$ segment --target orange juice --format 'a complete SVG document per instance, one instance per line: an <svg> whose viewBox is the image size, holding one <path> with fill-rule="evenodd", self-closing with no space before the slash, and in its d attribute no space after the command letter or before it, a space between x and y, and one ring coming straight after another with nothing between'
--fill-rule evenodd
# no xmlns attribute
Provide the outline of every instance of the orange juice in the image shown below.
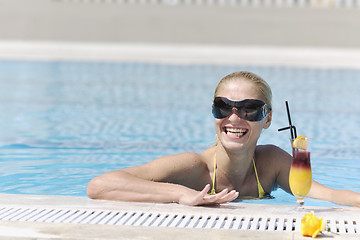
<svg viewBox="0 0 360 240"><path fill-rule="evenodd" d="M306 151L302 151L296 152L294 150L293 155L294 157L289 176L289 184L292 192L296 197L301 199L302 198L306 196L310 190L312 181L312 174L310 162L310 153Z"/></svg>

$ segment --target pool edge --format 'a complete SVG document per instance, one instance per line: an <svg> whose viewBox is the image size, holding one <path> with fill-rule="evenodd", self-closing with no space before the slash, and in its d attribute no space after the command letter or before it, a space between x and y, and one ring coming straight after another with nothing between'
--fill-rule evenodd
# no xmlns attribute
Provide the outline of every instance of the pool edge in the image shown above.
<svg viewBox="0 0 360 240"><path fill-rule="evenodd" d="M273 216L301 218L306 213L313 211L320 217L342 219L346 218L355 219L360 223L360 209L349 207L315 207L307 206L305 212L294 212L294 206L282 205L271 205L243 203L231 203L215 207L193 207L174 204L136 203L98 200L94 200L83 197L75 197L53 196L8 194L0 194L0 208L7 207L13 207L34 208L38 207L47 208L55 208L105 210L114 210L173 213L190 214L217 215L259 216L268 217ZM61 223L28 222L19 221L0 221L0 239L6 239L6 237L16 237L20 239L31 239L35 237L42 239L115 239L119 234L123 236L123 239L138 239L146 237L148 239L166 239L170 236L175 239L182 238L200 239L206 237L211 238L217 235L216 239L265 239L304 239L299 232L283 231L252 231L213 229L197 229L181 228L114 225ZM356 235L350 234L344 234L336 235L328 234L323 239L355 239L359 237L358 232Z"/></svg>
<svg viewBox="0 0 360 240"><path fill-rule="evenodd" d="M37 41L8 41L0 40L0 60L24 60L47 61L109 61L144 62L166 64L239 64L263 66L287 66L321 68L341 68L360 69L360 48L347 48L331 47L323 48L296 46L284 46L282 47L253 45L255 46L210 44L167 44L145 43L92 43Z"/></svg>

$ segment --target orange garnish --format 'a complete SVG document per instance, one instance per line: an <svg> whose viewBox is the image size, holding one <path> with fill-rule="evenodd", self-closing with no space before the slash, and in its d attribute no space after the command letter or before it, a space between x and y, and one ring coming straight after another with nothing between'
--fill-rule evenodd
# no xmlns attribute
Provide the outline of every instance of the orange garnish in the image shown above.
<svg viewBox="0 0 360 240"><path fill-rule="evenodd" d="M297 137L293 142L293 148L296 148L301 149L306 151L308 147L308 140L306 136L305 135L301 135Z"/></svg>

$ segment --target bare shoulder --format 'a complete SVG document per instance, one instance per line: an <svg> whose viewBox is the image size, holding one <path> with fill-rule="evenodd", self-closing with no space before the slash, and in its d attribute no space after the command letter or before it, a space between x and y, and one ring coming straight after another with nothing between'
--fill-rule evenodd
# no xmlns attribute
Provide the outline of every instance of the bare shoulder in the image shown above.
<svg viewBox="0 0 360 240"><path fill-rule="evenodd" d="M200 154L193 152L186 152L183 153L168 155L161 157L143 165L132 167L124 170L134 175L141 176L142 178L154 181L169 181L172 179L185 174L195 174L202 172L206 166Z"/></svg>
<svg viewBox="0 0 360 240"><path fill-rule="evenodd" d="M290 154L277 146L273 145L258 145L256 149L257 162L259 162L259 165L265 166L274 170L276 169L277 172L285 170L289 168L291 164L292 160L292 158Z"/></svg>
<svg viewBox="0 0 360 240"><path fill-rule="evenodd" d="M171 158L184 160L185 161L196 162L200 163L202 160L202 159L201 155L195 152L185 152L183 153L179 153L179 154L164 156L167 158Z"/></svg>
<svg viewBox="0 0 360 240"><path fill-rule="evenodd" d="M204 163L203 158L200 154L193 152L185 152L183 153L182 153L171 155L164 156L153 161L152 163L157 164L161 163L162 164L168 165L168 164L176 168L177 166L188 167L193 167L201 165L205 164Z"/></svg>
<svg viewBox="0 0 360 240"><path fill-rule="evenodd" d="M268 162L269 161L287 161L292 158L291 157L286 151L277 146L273 145L258 145L256 148L256 155L260 155L259 156L261 159L266 158Z"/></svg>

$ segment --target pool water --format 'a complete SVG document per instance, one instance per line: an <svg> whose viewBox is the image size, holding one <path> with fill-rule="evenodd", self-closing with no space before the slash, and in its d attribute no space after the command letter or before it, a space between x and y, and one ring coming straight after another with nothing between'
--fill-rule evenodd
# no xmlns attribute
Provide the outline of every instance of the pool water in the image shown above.
<svg viewBox="0 0 360 240"><path fill-rule="evenodd" d="M85 196L87 183L94 177L108 171L145 163L164 155L190 151L201 152L214 143L213 119L211 113L211 104L214 89L221 78L231 72L242 70L255 72L267 80L273 90L273 121L270 129L264 130L258 144L275 144L290 152L289 133L276 131L288 124L284 101L289 100L293 120L299 134L306 134L311 140L313 178L326 186L338 189L348 189L360 192L360 94L360 70L344 69L323 69L292 67L193 64L172 65L140 62L94 62L1 60L0 65L0 163L0 193L54 195ZM275 200L251 200L257 202L275 204L294 204L294 197L279 189L274 192ZM333 204L316 200L307 199L305 204L317 206L333 206Z"/></svg>

